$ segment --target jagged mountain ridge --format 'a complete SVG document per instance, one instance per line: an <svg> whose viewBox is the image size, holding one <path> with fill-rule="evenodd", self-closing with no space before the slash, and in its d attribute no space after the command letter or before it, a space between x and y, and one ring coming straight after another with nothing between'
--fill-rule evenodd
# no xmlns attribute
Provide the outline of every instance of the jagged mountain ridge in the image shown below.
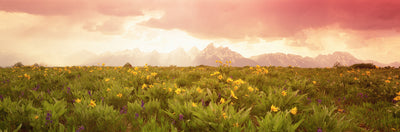
<svg viewBox="0 0 400 132"><path fill-rule="evenodd" d="M223 62L230 61L232 62L232 66L237 66L242 67L240 66L245 66L249 65L250 66L254 66L258 64L254 61L250 59L244 57L240 54L231 50L227 47L220 47L216 48L213 44L210 44L196 56L194 60L194 64L197 65L204 65L215 66L219 65L214 61L219 60Z"/></svg>
<svg viewBox="0 0 400 132"><path fill-rule="evenodd" d="M195 66L200 65L217 66L216 60L227 61L231 61L233 66L239 66L237 67L248 66L262 65L265 66L294 66L307 68L320 67L332 67L337 62L343 65L348 66L358 63L373 63L379 66L388 66L377 61L367 60L361 60L346 52L335 52L331 54L323 55L319 55L313 58L309 57L303 57L299 55L279 53L275 53L263 54L247 58L236 52L231 50L227 47L216 47L212 44L209 45L201 51L195 47L187 51L182 48L178 48L168 53L160 53L157 51L147 52L143 52L138 49L120 51L111 53L109 52L95 56L91 54L89 59L82 65L93 65L101 62L107 64L116 66L125 64L127 62L138 66L147 64L155 66L168 66L172 65L183 66ZM400 62L390 63L390 66L394 66L396 67L400 66Z"/></svg>

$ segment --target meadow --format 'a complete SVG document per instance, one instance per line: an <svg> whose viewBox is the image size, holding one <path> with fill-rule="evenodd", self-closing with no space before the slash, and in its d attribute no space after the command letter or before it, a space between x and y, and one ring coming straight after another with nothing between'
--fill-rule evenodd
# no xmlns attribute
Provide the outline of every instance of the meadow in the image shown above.
<svg viewBox="0 0 400 132"><path fill-rule="evenodd" d="M365 69L353 69L348 67L332 68L309 68L261 66L251 67L231 67L229 62L216 61L221 65L217 67L200 66L194 67L178 67L174 66L166 67L147 66L139 67L111 67L102 65L94 66L50 67L26 66L22 67L0 68L0 131L86 131L90 132L101 131L238 131L295 131L316 132L357 131L400 131L400 95L399 79L400 69L389 68Z"/></svg>

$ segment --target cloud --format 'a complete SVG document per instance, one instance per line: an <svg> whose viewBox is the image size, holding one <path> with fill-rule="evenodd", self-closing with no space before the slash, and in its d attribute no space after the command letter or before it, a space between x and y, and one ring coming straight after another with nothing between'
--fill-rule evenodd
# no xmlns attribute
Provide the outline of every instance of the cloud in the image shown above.
<svg viewBox="0 0 400 132"><path fill-rule="evenodd" d="M105 21L98 24L92 22L88 22L84 24L82 28L88 31L95 32L100 32L107 35L119 35L123 33L124 33L125 29L124 28L125 21L123 19L119 18L110 18L112 19L105 20Z"/></svg>
<svg viewBox="0 0 400 132"><path fill-rule="evenodd" d="M282 37L292 36L296 33L305 29L315 29L336 24L345 29L360 30L386 30L394 28L399 28L400 16L400 1L384 0L379 1L373 0L313 0L272 0L232 1L224 0L220 1L202 0L178 3L169 8L164 8L165 14L161 19L153 19L144 23L144 25L166 29L172 29L177 28L188 32L198 37L207 38L243 38L247 36L254 37L273 37L277 36Z"/></svg>
<svg viewBox="0 0 400 132"><path fill-rule="evenodd" d="M141 24L151 27L166 29L179 29L187 32L194 36L201 38L218 38L239 39L251 37L259 37L263 38L276 37L286 37L291 36L305 29L317 29L336 24L345 29L360 30L387 30L391 29L398 30L400 27L400 1L386 0L311 0L250 0L246 1L234 0L192 0L188 1L184 0L176 0L162 1L150 0L146 1L134 0L56 0L14 0L10 1L6 0L0 0L0 10L11 12L22 12L39 15L79 16L79 18L86 19L82 15L89 17L99 15L122 17L135 16L142 16L144 10L160 10L164 12L164 16L159 19L152 19ZM123 21L115 24L124 25ZM109 28L106 23L106 27L97 27L100 28Z"/></svg>

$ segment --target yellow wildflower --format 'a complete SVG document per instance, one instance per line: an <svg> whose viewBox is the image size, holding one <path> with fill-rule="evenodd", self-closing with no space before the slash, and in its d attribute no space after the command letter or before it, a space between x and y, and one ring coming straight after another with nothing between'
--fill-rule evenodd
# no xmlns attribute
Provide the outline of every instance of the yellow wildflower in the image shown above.
<svg viewBox="0 0 400 132"><path fill-rule="evenodd" d="M38 119L40 117L37 115L33 118Z"/></svg>
<svg viewBox="0 0 400 132"><path fill-rule="evenodd" d="M150 79L150 75L147 75L146 79L149 80Z"/></svg>
<svg viewBox="0 0 400 132"><path fill-rule="evenodd" d="M318 83L316 81L312 81L313 85L314 84Z"/></svg>
<svg viewBox="0 0 400 132"><path fill-rule="evenodd" d="M285 95L286 97L287 93L286 91L282 91L281 93L284 97Z"/></svg>
<svg viewBox="0 0 400 132"><path fill-rule="evenodd" d="M154 72L150 74L152 75L151 76L155 77L155 76L158 74Z"/></svg>
<svg viewBox="0 0 400 132"><path fill-rule="evenodd" d="M111 91L110 87L109 89L108 87L106 91L108 92Z"/></svg>
<svg viewBox="0 0 400 132"><path fill-rule="evenodd" d="M228 78L227 81L227 83L229 83L233 81L231 78Z"/></svg>
<svg viewBox="0 0 400 132"><path fill-rule="evenodd" d="M233 91L231 89L231 96L236 99L238 99L235 95Z"/></svg>
<svg viewBox="0 0 400 132"><path fill-rule="evenodd" d="M192 107L197 107L197 104L193 102L192 103Z"/></svg>
<svg viewBox="0 0 400 132"><path fill-rule="evenodd" d="M138 69L138 67L135 67L134 70L137 71Z"/></svg>
<svg viewBox="0 0 400 132"><path fill-rule="evenodd" d="M354 77L354 80L360 80L356 77Z"/></svg>
<svg viewBox="0 0 400 132"><path fill-rule="evenodd" d="M173 90L170 88L168 88L168 91L171 92Z"/></svg>
<svg viewBox="0 0 400 132"><path fill-rule="evenodd" d="M96 106L96 104L94 100L90 100L90 102L89 106L94 107Z"/></svg>
<svg viewBox="0 0 400 132"><path fill-rule="evenodd" d="M81 102L81 98L80 100L79 98L75 100L76 103L80 103Z"/></svg>
<svg viewBox="0 0 400 132"><path fill-rule="evenodd" d="M222 114L223 118L226 119L227 117L225 112L223 113Z"/></svg>
<svg viewBox="0 0 400 132"><path fill-rule="evenodd" d="M220 80L224 77L221 75L219 75L218 78Z"/></svg>
<svg viewBox="0 0 400 132"><path fill-rule="evenodd" d="M153 85L149 85L149 88L153 88L154 86Z"/></svg>
<svg viewBox="0 0 400 132"><path fill-rule="evenodd" d="M243 80L239 79L235 81L234 82L235 85L240 85L245 83Z"/></svg>
<svg viewBox="0 0 400 132"><path fill-rule="evenodd" d="M107 78L106 77L105 82L107 82L111 79Z"/></svg>
<svg viewBox="0 0 400 132"><path fill-rule="evenodd" d="M250 86L248 88L248 90L251 92L255 91L253 90L255 89Z"/></svg>
<svg viewBox="0 0 400 132"><path fill-rule="evenodd" d="M397 93L396 94L400 96L400 91Z"/></svg>
<svg viewBox="0 0 400 132"><path fill-rule="evenodd" d="M297 107L295 107L291 109L290 112L291 114L296 115L297 113Z"/></svg>
<svg viewBox="0 0 400 132"><path fill-rule="evenodd" d="M122 97L122 94L120 93L116 95L120 98Z"/></svg>
<svg viewBox="0 0 400 132"><path fill-rule="evenodd" d="M271 107L271 111L276 112L280 111L279 110L279 107L277 107L273 105Z"/></svg>
<svg viewBox="0 0 400 132"><path fill-rule="evenodd" d="M225 99L223 98L221 98L220 101L221 104L225 103Z"/></svg>
<svg viewBox="0 0 400 132"><path fill-rule="evenodd" d="M398 101L400 101L400 96L396 96L393 100Z"/></svg>
<svg viewBox="0 0 400 132"><path fill-rule="evenodd" d="M238 123L234 123L233 126L235 127L239 127L239 124Z"/></svg>
<svg viewBox="0 0 400 132"><path fill-rule="evenodd" d="M204 91L202 89L198 87L197 89L196 87L196 91L199 93L202 93Z"/></svg>
<svg viewBox="0 0 400 132"><path fill-rule="evenodd" d="M105 63L102 63L102 66L105 66Z"/></svg>
<svg viewBox="0 0 400 132"><path fill-rule="evenodd" d="M139 73L135 72L132 72L133 75L137 75Z"/></svg>
<svg viewBox="0 0 400 132"><path fill-rule="evenodd" d="M147 86L148 85L144 84L142 85L142 89L147 88Z"/></svg>
<svg viewBox="0 0 400 132"><path fill-rule="evenodd" d="M385 80L385 83L390 83L392 81L388 80Z"/></svg>
<svg viewBox="0 0 400 132"><path fill-rule="evenodd" d="M338 112L344 112L344 109L338 109Z"/></svg>
<svg viewBox="0 0 400 132"><path fill-rule="evenodd" d="M235 92L238 88L238 86L234 86L234 90Z"/></svg>
<svg viewBox="0 0 400 132"><path fill-rule="evenodd" d="M175 90L175 93L179 95L181 93L181 89L179 88Z"/></svg>

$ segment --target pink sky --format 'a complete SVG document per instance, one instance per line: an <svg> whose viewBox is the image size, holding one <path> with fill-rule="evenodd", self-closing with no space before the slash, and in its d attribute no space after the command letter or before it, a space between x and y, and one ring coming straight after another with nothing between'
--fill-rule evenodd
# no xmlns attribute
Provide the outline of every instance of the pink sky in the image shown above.
<svg viewBox="0 0 400 132"><path fill-rule="evenodd" d="M82 50L86 50L97 53L138 48L146 51L157 50L161 52L167 52L179 47L189 49L194 46L201 48L212 42L218 45L227 46L247 57L263 53L279 52L296 54L304 56L315 56L319 54L327 54L336 51L346 51L361 59L374 60L386 63L397 61L400 55L400 1L396 0L244 0L167 0L163 1L149 0L143 1L133 0L0 0L0 43L3 48L0 52L0 56L17 56L23 60L27 60L31 58L44 58L39 60L50 63L58 58L45 57L50 54L58 56L71 54Z"/></svg>

